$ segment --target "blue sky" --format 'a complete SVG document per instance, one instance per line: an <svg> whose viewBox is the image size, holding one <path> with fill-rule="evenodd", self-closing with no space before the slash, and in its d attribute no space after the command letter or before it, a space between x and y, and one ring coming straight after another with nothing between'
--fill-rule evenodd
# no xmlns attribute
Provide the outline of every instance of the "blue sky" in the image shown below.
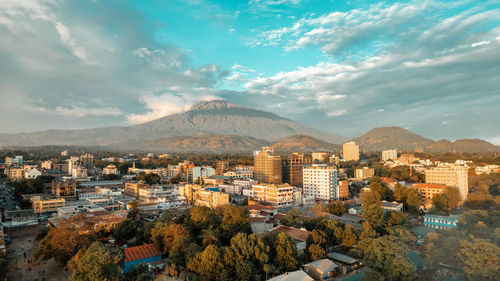
<svg viewBox="0 0 500 281"><path fill-rule="evenodd" d="M275 0L223 1L192 0L182 1L131 1L3 0L0 10L0 94L3 101L0 105L0 119L9 121L0 123L0 130L9 133L50 129L90 128L112 125L130 125L181 112L200 101L221 98L237 104L269 111L332 133L349 136L357 136L376 126L400 126L433 139L482 137L500 145L500 86L500 1L365 1Z"/></svg>

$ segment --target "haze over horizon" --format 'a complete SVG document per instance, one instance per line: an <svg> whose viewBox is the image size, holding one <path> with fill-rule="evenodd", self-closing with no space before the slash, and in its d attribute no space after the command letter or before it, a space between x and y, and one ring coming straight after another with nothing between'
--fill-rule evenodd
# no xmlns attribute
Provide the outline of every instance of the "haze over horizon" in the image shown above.
<svg viewBox="0 0 500 281"><path fill-rule="evenodd" d="M434 139L481 138L500 145L500 117L498 113L500 69L500 4L496 1L386 1L382 2L362 1L253 0L247 1L109 1L5 0L0 11L0 117L9 121L0 123L0 133L11 133L52 129L70 129L137 124L185 111L202 100L221 99L239 105L271 112L327 132L352 137L358 136L375 127L400 126L423 136Z"/></svg>

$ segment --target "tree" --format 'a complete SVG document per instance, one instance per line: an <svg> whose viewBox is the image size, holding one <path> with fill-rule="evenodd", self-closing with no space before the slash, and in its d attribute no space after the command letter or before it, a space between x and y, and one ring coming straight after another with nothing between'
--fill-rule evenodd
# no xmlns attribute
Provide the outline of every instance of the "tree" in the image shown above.
<svg viewBox="0 0 500 281"><path fill-rule="evenodd" d="M337 216L341 216L346 213L346 208L344 204L340 200L336 200L335 202L328 205L328 212Z"/></svg>
<svg viewBox="0 0 500 281"><path fill-rule="evenodd" d="M446 197L447 201L447 208L450 210L452 210L456 208L461 200L460 194L457 188L451 187L446 187L444 193L442 194Z"/></svg>
<svg viewBox="0 0 500 281"><path fill-rule="evenodd" d="M313 261L324 258L326 257L326 253L323 247L322 247L318 244L312 244L307 247L307 250L309 254L311 260Z"/></svg>
<svg viewBox="0 0 500 281"><path fill-rule="evenodd" d="M327 242L327 238L325 232L321 230L315 229L314 229L308 237L306 241L307 245L313 244L317 244L323 247L325 246Z"/></svg>
<svg viewBox="0 0 500 281"><path fill-rule="evenodd" d="M406 222L406 217L403 212L399 211L392 211L385 214L386 220L386 226L390 227L391 226L397 225L401 225Z"/></svg>
<svg viewBox="0 0 500 281"><path fill-rule="evenodd" d="M407 194L406 204L409 210L413 212L417 212L422 204L419 194L413 189L410 189Z"/></svg>
<svg viewBox="0 0 500 281"><path fill-rule="evenodd" d="M139 216L139 213L138 202L134 200L135 201L130 202L128 206L129 206L129 211L127 215L127 218L134 220L138 220Z"/></svg>
<svg viewBox="0 0 500 281"><path fill-rule="evenodd" d="M136 236L137 233L138 223L130 219L126 219L116 225L113 229L113 236L116 240L121 241L126 241Z"/></svg>
<svg viewBox="0 0 500 281"><path fill-rule="evenodd" d="M459 253L459 257L463 264L463 269L469 280L498 280L499 276L498 275L500 271L500 247L486 240L476 238L471 241L466 240L460 241L461 249Z"/></svg>
<svg viewBox="0 0 500 281"><path fill-rule="evenodd" d="M217 246L211 244L206 247L204 251L199 253L192 259L188 262L187 267L189 270L195 272L203 278L207 280L226 280L227 273L224 269L224 265Z"/></svg>
<svg viewBox="0 0 500 281"><path fill-rule="evenodd" d="M145 174L143 171L136 176L136 180L138 181L142 181L148 184L148 185L152 185L156 184L160 182L161 178L159 175L151 173Z"/></svg>
<svg viewBox="0 0 500 281"><path fill-rule="evenodd" d="M373 229L370 223L366 221L362 223L363 226L363 230L359 238L361 240L369 238L373 238L376 237L377 233Z"/></svg>
<svg viewBox="0 0 500 281"><path fill-rule="evenodd" d="M202 240L203 247L204 246L206 246L210 244L216 244L218 241L217 234L217 230L210 226L209 228L202 230L200 237Z"/></svg>
<svg viewBox="0 0 500 281"><path fill-rule="evenodd" d="M246 208L229 205L225 207L223 214L222 224L221 226L223 231L230 237L234 236L236 233L241 232L249 234L252 232L250 224L249 214Z"/></svg>
<svg viewBox="0 0 500 281"><path fill-rule="evenodd" d="M171 256L178 253L182 252L187 245L190 238L189 232L186 229L186 228L178 224L172 224L168 225L162 222L158 222L151 232L151 238L152 240L158 248L163 250L167 256Z"/></svg>
<svg viewBox="0 0 500 281"><path fill-rule="evenodd" d="M364 220L369 222L373 227L382 226L384 223L384 213L382 208L376 205L372 205L365 211L364 216Z"/></svg>
<svg viewBox="0 0 500 281"><path fill-rule="evenodd" d="M299 222L299 218L300 214L296 209L292 208L293 209L289 210L280 222L282 224L286 226L297 226Z"/></svg>
<svg viewBox="0 0 500 281"><path fill-rule="evenodd" d="M328 210L326 206L319 202L317 202L312 206L312 210L316 217L320 217L325 215L323 214Z"/></svg>
<svg viewBox="0 0 500 281"><path fill-rule="evenodd" d="M363 191L360 196L360 200L362 204L363 211L365 211L372 205L379 205L381 204L381 200L380 196L377 192L371 191Z"/></svg>
<svg viewBox="0 0 500 281"><path fill-rule="evenodd" d="M448 207L448 202L446 197L442 194L436 194L432 199L432 201L433 205L437 212L438 211L446 211Z"/></svg>
<svg viewBox="0 0 500 281"><path fill-rule="evenodd" d="M397 183L394 188L394 197L397 202L405 202L406 200L408 188L405 186L400 185L402 184Z"/></svg>
<svg viewBox="0 0 500 281"><path fill-rule="evenodd" d="M270 247L265 244L258 236L254 234L248 235L244 233L239 233L231 239L231 243L230 247L226 248L225 252L224 257L225 264L237 270L238 265L245 261L248 261L255 265L255 268L262 268L269 260Z"/></svg>
<svg viewBox="0 0 500 281"><path fill-rule="evenodd" d="M494 201L492 196L489 194L482 192L478 191L468 194L468 196L466 202L465 201L466 206L472 209L485 209L490 208L490 207L495 205L495 201Z"/></svg>
<svg viewBox="0 0 500 281"><path fill-rule="evenodd" d="M415 276L416 268L411 264L406 255L408 250L404 244L397 242L389 236L387 235L373 240L366 251L365 258L366 263L370 268L372 270L384 276L386 280L412 280Z"/></svg>
<svg viewBox="0 0 500 281"><path fill-rule="evenodd" d="M276 256L275 254L274 264L278 266L281 270L286 271L292 271L297 269L299 264L298 257L298 252L295 244L291 237L284 233L279 233L276 238L275 244L275 248Z"/></svg>
<svg viewBox="0 0 500 281"><path fill-rule="evenodd" d="M119 280L121 269L120 265L123 261L123 255L120 249L107 247L100 242L96 241L86 250L84 255L78 260L76 269L73 272L71 276L71 281L86 281Z"/></svg>
<svg viewBox="0 0 500 281"><path fill-rule="evenodd" d="M344 230L342 241L342 245L348 248L351 248L356 244L357 240L357 236L355 232L355 231L351 225L346 225L345 229Z"/></svg>

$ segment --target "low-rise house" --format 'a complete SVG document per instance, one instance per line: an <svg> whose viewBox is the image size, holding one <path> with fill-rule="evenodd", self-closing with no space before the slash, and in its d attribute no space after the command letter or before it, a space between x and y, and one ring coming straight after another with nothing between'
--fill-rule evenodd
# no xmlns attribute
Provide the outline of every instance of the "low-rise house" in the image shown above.
<svg viewBox="0 0 500 281"><path fill-rule="evenodd" d="M309 276L302 270L297 270L299 271L287 272L285 273L275 277L267 280L269 281L313 281L314 279Z"/></svg>
<svg viewBox="0 0 500 281"><path fill-rule="evenodd" d="M403 204L395 201L394 202L382 201L381 206L385 212L394 211L402 211L403 209Z"/></svg>
<svg viewBox="0 0 500 281"><path fill-rule="evenodd" d="M262 233L259 235L264 236L273 233L284 233L290 236L294 241L296 245L298 252L300 253L304 251L306 247L306 241L311 232L308 231L302 228L302 229L281 225L271 229L267 232Z"/></svg>
<svg viewBox="0 0 500 281"><path fill-rule="evenodd" d="M158 261L162 260L162 252L155 247L154 243L148 244L139 246L131 247L125 249L124 272L127 272L134 268L138 265L142 263L147 263L147 264Z"/></svg>
<svg viewBox="0 0 500 281"><path fill-rule="evenodd" d="M330 260L328 259L321 259L309 263L304 265L303 267L305 272L316 280L321 280L328 279L334 277L339 266Z"/></svg>
<svg viewBox="0 0 500 281"><path fill-rule="evenodd" d="M424 225L432 228L441 229L452 228L456 228L460 216L456 215L452 215L446 216L429 214L425 214L424 217Z"/></svg>
<svg viewBox="0 0 500 281"><path fill-rule="evenodd" d="M327 257L333 261L341 265L341 269L344 274L348 271L350 271L358 268L362 266L363 264L362 262L357 259L351 257L337 252L330 252L332 253L328 253Z"/></svg>

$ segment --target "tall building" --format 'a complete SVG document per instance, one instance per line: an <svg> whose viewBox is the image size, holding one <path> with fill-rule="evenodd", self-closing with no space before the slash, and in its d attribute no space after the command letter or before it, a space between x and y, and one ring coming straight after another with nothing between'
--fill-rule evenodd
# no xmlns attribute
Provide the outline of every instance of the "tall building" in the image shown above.
<svg viewBox="0 0 500 281"><path fill-rule="evenodd" d="M358 161L359 159L359 147L355 142L351 141L343 144L343 159L347 161Z"/></svg>
<svg viewBox="0 0 500 281"><path fill-rule="evenodd" d="M254 151L254 179L261 183L282 183L282 178L281 157L278 155L274 155L274 149L271 147L263 147L261 151Z"/></svg>
<svg viewBox="0 0 500 281"><path fill-rule="evenodd" d="M355 170L355 178L358 179L363 179L370 178L374 176L375 172L373 168L365 167L363 167L363 168Z"/></svg>
<svg viewBox="0 0 500 281"><path fill-rule="evenodd" d="M85 154L80 156L80 163L82 166L82 167L87 169L88 170L93 170L94 168L94 158L92 154Z"/></svg>
<svg viewBox="0 0 500 281"><path fill-rule="evenodd" d="M224 175L224 173L228 170L229 164L227 161L220 160L216 162L216 167L215 174L218 175Z"/></svg>
<svg viewBox="0 0 500 281"><path fill-rule="evenodd" d="M327 160L328 154L325 152L313 152L312 155L312 161L315 162L323 162Z"/></svg>
<svg viewBox="0 0 500 281"><path fill-rule="evenodd" d="M382 161L385 161L392 160L396 159L398 154L397 150L393 149L391 150L383 150L382 153Z"/></svg>
<svg viewBox="0 0 500 281"><path fill-rule="evenodd" d="M463 166L443 166L441 167L433 167L429 169L425 169L425 182L431 184L440 184L444 185L458 188L459 193L461 198L461 201L465 201L467 199L468 189L468 168Z"/></svg>
<svg viewBox="0 0 500 281"><path fill-rule="evenodd" d="M255 199L271 205L280 209L285 208L289 208L293 207L294 199L294 192L295 188L289 184L285 183L286 184L263 184L253 185L252 189Z"/></svg>
<svg viewBox="0 0 500 281"><path fill-rule="evenodd" d="M304 166L303 171L303 193L304 197L312 197L319 198L325 200L331 200L338 199L343 192L340 190L338 182L338 170L333 166L325 164L313 164Z"/></svg>
<svg viewBox="0 0 500 281"><path fill-rule="evenodd" d="M397 159L399 162L405 165L409 165L413 163L414 161L419 160L415 158L413 153L405 153L401 155L400 158Z"/></svg>
<svg viewBox="0 0 500 281"><path fill-rule="evenodd" d="M283 182L288 183L293 186L302 187L303 179L303 173L302 175L303 166L311 163L311 159L304 157L304 153L294 152L296 153L289 154L287 159L285 163L282 168L282 178Z"/></svg>
<svg viewBox="0 0 500 281"><path fill-rule="evenodd" d="M188 174L187 178L189 183L194 183L199 179L201 184L201 180L204 178L210 177L214 175L215 171L212 167L208 166L204 166L200 167L193 167L188 169Z"/></svg>

